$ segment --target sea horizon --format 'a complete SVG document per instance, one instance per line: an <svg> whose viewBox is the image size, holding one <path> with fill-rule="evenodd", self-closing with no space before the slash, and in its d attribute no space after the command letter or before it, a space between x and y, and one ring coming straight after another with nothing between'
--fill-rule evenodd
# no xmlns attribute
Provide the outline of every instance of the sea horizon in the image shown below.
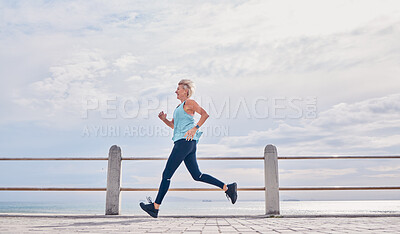
<svg viewBox="0 0 400 234"><path fill-rule="evenodd" d="M383 214L400 214L400 200L338 200L334 201L321 200L317 201L305 200L280 200L280 215L348 215L355 214L360 215ZM260 200L247 201L243 200L231 205L229 201L215 200L208 199L203 201L199 200L187 201L172 201L164 202L160 208L160 215L265 215L265 205L264 201ZM34 201L9 201L5 202L0 201L0 214L8 213L47 214L81 214L104 215L105 211L105 203L100 201L88 202L72 202L52 201L48 202ZM138 205L143 200L135 202L126 202L121 204L121 215L145 215Z"/></svg>

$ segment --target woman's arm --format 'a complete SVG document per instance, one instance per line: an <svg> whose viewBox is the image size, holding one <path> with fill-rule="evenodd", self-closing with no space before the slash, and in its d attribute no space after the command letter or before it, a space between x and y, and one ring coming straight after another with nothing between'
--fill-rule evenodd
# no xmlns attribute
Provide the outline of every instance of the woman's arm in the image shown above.
<svg viewBox="0 0 400 234"><path fill-rule="evenodd" d="M190 109L191 109L195 112L199 113L201 116L197 124L197 125L202 126L209 116L207 112L195 101L194 100L190 100L189 105Z"/></svg>
<svg viewBox="0 0 400 234"><path fill-rule="evenodd" d="M197 125L202 126L209 116L208 114L196 101L192 100L188 100L186 103L187 109L199 113L201 116L200 120L198 121ZM192 140L194 136L198 129L195 127L193 127L193 128L187 131L185 135L187 140Z"/></svg>
<svg viewBox="0 0 400 234"><path fill-rule="evenodd" d="M167 114L166 113L165 115L163 111L161 111L158 116L159 116L160 119L168 126L173 129L174 127L174 119L171 120L173 121L169 121L168 119L166 119Z"/></svg>
<svg viewBox="0 0 400 234"><path fill-rule="evenodd" d="M174 129L174 123L172 118L172 121L168 121L170 120L166 119L162 121L164 122L164 123L171 128Z"/></svg>

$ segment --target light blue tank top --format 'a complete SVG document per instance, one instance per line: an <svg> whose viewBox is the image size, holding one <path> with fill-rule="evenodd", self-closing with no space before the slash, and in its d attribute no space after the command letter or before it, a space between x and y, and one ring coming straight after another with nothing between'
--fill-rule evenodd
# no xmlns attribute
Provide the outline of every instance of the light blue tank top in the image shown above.
<svg viewBox="0 0 400 234"><path fill-rule="evenodd" d="M187 136L184 136L187 131L191 129L195 126L194 122L194 118L183 109L184 104L186 100L178 106L175 110L173 114L174 124L174 133L172 139L174 142L181 139L186 139ZM197 131L192 139L197 141L195 142L198 143L200 136L204 133L201 131L197 130Z"/></svg>

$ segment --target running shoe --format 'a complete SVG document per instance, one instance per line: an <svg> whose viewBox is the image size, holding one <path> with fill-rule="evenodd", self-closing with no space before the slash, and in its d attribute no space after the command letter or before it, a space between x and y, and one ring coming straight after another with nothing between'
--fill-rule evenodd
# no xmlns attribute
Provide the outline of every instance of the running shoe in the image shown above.
<svg viewBox="0 0 400 234"><path fill-rule="evenodd" d="M225 191L227 198L231 200L232 204L235 204L238 195L237 194L237 183L235 182L231 184L229 184L227 185L228 189Z"/></svg>
<svg viewBox="0 0 400 234"><path fill-rule="evenodd" d="M150 204L146 204L142 202L140 203L140 207L152 217L155 218L159 217L158 216L158 212L159 210L154 208L154 203L152 202L150 197L147 197L147 199L149 203Z"/></svg>

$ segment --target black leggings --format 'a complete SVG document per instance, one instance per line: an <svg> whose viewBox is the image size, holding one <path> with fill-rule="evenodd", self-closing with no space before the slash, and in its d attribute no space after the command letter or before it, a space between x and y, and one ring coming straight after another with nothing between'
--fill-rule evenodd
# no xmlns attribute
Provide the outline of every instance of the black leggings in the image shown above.
<svg viewBox="0 0 400 234"><path fill-rule="evenodd" d="M155 203L160 204L168 190L170 184L170 180L174 173L183 160L186 166L194 180L203 182L214 185L222 189L223 189L224 183L217 179L207 174L204 174L200 172L196 159L196 148L197 144L196 140L186 141L186 139L181 139L174 142L174 146L172 151L169 157L162 175L162 179L155 202Z"/></svg>

